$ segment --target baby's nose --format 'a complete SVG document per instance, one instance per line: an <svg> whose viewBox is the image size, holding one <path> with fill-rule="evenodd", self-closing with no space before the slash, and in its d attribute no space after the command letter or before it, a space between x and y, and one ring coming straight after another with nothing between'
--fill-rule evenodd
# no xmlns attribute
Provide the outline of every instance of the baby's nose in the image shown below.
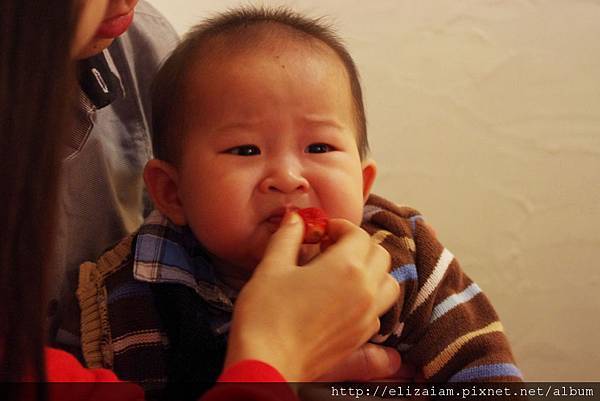
<svg viewBox="0 0 600 401"><path fill-rule="evenodd" d="M263 179L260 185L260 190L265 193L271 192L290 193L298 192L303 193L308 191L310 187L308 180L297 170L289 168L279 168L275 169Z"/></svg>

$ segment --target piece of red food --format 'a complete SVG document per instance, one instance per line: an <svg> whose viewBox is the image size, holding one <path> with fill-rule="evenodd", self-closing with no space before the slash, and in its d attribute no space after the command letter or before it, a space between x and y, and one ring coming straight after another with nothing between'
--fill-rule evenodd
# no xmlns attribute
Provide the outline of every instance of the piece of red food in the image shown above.
<svg viewBox="0 0 600 401"><path fill-rule="evenodd" d="M324 238L327 232L328 217L322 209L313 207L299 209L297 212L303 219L305 227L303 243L308 244L317 244Z"/></svg>

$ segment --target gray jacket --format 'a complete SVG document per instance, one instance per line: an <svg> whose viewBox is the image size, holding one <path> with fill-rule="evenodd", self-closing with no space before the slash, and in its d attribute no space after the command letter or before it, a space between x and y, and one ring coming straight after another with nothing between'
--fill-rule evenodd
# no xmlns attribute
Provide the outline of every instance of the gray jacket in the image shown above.
<svg viewBox="0 0 600 401"><path fill-rule="evenodd" d="M79 347L79 312L75 296L79 265L85 261L95 260L108 248L141 225L147 200L143 189L142 171L146 162L152 155L150 132L150 101L149 94L151 81L161 62L178 43L178 36L161 14L145 1L141 1L136 8L133 25L104 52L109 67L116 78L116 98L106 106L98 109L88 97L81 91L76 126L66 143L62 170L57 227L55 266L49 281L49 318L50 336L56 346L76 352Z"/></svg>

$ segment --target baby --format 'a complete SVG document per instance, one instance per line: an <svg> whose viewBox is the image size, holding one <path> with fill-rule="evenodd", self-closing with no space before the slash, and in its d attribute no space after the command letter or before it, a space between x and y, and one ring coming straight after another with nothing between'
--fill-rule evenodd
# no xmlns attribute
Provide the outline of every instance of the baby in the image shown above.
<svg viewBox="0 0 600 401"><path fill-rule="evenodd" d="M521 381L500 322L486 296L462 271L454 258L438 241L415 210L396 205L370 193L377 171L375 162L369 157L365 116L358 74L350 54L327 26L287 10L246 8L225 13L194 28L161 68L154 85L153 98L154 159L148 163L143 176L156 208L136 234L123 240L96 263L82 265L79 294L82 311L82 339L84 355L89 365L111 367L123 379L143 382L150 389L169 383L196 381L208 387L222 368L229 320L237 294L260 261L269 240L287 211L318 206L332 218L342 218L360 226L392 254L392 274L400 284L402 295L392 322L382 322L382 330L375 340L397 348L405 361L418 367L427 381ZM319 244L302 245L298 264L304 264L320 252Z"/></svg>

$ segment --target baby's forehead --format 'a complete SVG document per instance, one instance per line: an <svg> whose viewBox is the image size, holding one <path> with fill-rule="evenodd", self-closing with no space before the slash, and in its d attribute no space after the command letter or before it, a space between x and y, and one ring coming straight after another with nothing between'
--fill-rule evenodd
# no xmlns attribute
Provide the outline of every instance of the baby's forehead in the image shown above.
<svg viewBox="0 0 600 401"><path fill-rule="evenodd" d="M307 33L281 23L269 21L248 26L237 27L226 31L210 35L202 39L197 45L193 57L193 68L221 63L228 60L234 59L239 56L260 54L276 56L283 53L302 55L316 55L324 57L328 62L344 67L343 62L334 49L320 39ZM299 57L297 62L302 62L303 58Z"/></svg>
<svg viewBox="0 0 600 401"><path fill-rule="evenodd" d="M277 75L271 75L274 70L284 70L298 82L308 82L309 77L318 74L327 74L329 82L336 82L337 87L348 89L336 91L339 97L344 93L348 95L348 101L352 103L351 83L346 66L334 50L320 40L291 32L284 27L274 30L253 32L248 36L246 31L216 35L208 39L198 47L185 74L183 102L184 107L193 107L199 99L206 96L208 88L225 88L231 93L252 90L258 97L262 90L261 85L268 86ZM320 94L315 92L315 97Z"/></svg>

